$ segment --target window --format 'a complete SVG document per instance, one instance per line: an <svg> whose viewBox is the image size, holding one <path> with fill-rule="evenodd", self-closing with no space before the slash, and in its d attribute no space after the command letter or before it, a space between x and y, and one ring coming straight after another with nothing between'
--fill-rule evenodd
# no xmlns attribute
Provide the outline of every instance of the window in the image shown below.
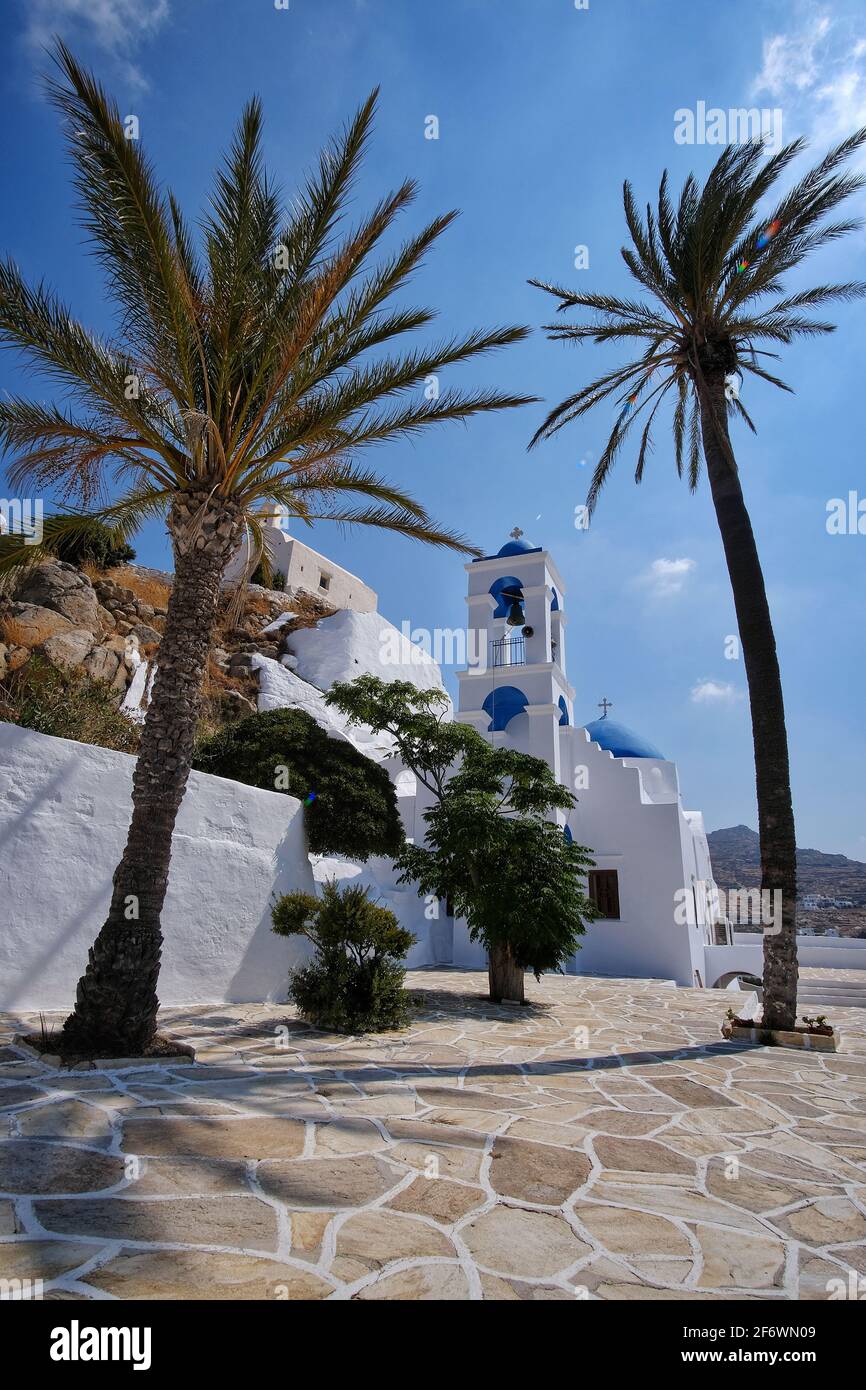
<svg viewBox="0 0 866 1390"><path fill-rule="evenodd" d="M327 592L329 590L332 577L324 572L320 572L319 579L319 588L323 591Z"/></svg>
<svg viewBox="0 0 866 1390"><path fill-rule="evenodd" d="M589 897L598 909L601 917L610 920L620 920L620 908L618 882L618 874L616 870L591 870L588 875L588 889Z"/></svg>

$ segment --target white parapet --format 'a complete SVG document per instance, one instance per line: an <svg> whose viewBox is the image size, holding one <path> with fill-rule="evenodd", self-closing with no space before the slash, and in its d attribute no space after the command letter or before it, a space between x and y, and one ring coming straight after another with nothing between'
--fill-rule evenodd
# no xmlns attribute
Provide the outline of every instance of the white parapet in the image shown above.
<svg viewBox="0 0 866 1390"><path fill-rule="evenodd" d="M76 984L109 905L112 875L124 848L130 816L133 756L0 723L0 900L3 904L3 929L0 935L0 1011L65 1009L72 1003ZM271 932L271 897L293 890L315 892L299 800L193 772L177 821L163 921L164 947L158 996L164 1005L285 999L290 966L308 957L306 943L278 937Z"/></svg>

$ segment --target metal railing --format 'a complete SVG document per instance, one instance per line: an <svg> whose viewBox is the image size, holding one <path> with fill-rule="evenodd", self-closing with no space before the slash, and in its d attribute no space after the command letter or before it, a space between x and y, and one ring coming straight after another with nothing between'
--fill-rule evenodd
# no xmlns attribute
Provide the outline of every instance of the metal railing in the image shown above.
<svg viewBox="0 0 866 1390"><path fill-rule="evenodd" d="M505 637L491 642L491 667L521 666L526 664L525 649L525 639L521 636L512 638Z"/></svg>

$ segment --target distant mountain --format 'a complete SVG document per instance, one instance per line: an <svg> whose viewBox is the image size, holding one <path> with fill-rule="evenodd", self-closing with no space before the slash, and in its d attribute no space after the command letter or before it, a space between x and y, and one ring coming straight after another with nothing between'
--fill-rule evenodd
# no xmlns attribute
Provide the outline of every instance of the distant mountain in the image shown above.
<svg viewBox="0 0 866 1390"><path fill-rule="evenodd" d="M800 898L807 894L821 894L831 898L849 899L857 906L866 908L866 863L850 859L840 854L829 854L809 848L797 848L798 894ZM723 889L760 886L759 838L757 833L744 824L707 833L715 880Z"/></svg>

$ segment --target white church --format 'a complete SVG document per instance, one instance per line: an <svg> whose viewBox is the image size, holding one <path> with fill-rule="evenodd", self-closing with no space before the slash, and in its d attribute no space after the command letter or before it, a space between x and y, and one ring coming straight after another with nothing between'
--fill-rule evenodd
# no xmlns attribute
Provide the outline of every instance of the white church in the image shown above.
<svg viewBox="0 0 866 1390"><path fill-rule="evenodd" d="M701 813L683 808L675 762L611 717L606 699L600 717L582 725L585 691L578 704L566 670L566 588L551 554L515 533L497 553L468 563L467 666L458 672L459 694L453 717L474 727L486 740L542 758L578 800L569 814L558 813L563 835L589 848L594 862L587 887L600 912L565 969L575 974L664 979L684 987L711 987L760 969L761 939L735 940L720 908ZM485 969L486 955L444 906L397 882L391 861L380 857L363 864L309 854L299 800L194 771L180 810L163 919L164 951L159 993L164 1005L286 999L289 971L307 957L308 944L275 936L270 927L273 897L292 890L309 891L331 877L363 884L417 937L407 965ZM111 895L112 875L125 841L134 758L129 755L0 723L0 830L9 850L0 862L0 889L10 921L0 939L0 1009L58 1009L67 1007ZM332 684L366 673L444 691L441 672L431 655L378 612L376 593L321 555L280 541L274 555L287 561L286 612L266 629L269 636L290 622L293 593L321 590L324 573L336 610L312 627L290 628L281 658L255 654L259 709L304 708L335 738L347 740L390 770L408 837L423 841L428 794L395 756L391 737L351 725L324 700ZM142 664L141 696L143 713L150 681ZM45 874L45 863L63 863L63 874ZM798 942L802 963L811 946Z"/></svg>
<svg viewBox="0 0 866 1390"><path fill-rule="evenodd" d="M578 797L573 810L557 813L565 836L589 848L595 865L587 887L602 916L590 926L567 970L577 973L665 978L690 987L706 985L704 948L730 943L730 928L721 918L702 815L682 806L676 764L651 744L611 718L604 700L602 716L585 725L576 721L575 692L566 673L566 588L550 552L526 542L517 531L496 554L468 563L468 651L479 659L458 673L459 698L455 716L495 744L543 758L557 778ZM413 956L466 968L485 968L483 949L470 942L463 921L426 922L416 908L407 924L420 939ZM422 839L425 802L420 792L399 798L409 834ZM405 917L407 903L389 903Z"/></svg>

